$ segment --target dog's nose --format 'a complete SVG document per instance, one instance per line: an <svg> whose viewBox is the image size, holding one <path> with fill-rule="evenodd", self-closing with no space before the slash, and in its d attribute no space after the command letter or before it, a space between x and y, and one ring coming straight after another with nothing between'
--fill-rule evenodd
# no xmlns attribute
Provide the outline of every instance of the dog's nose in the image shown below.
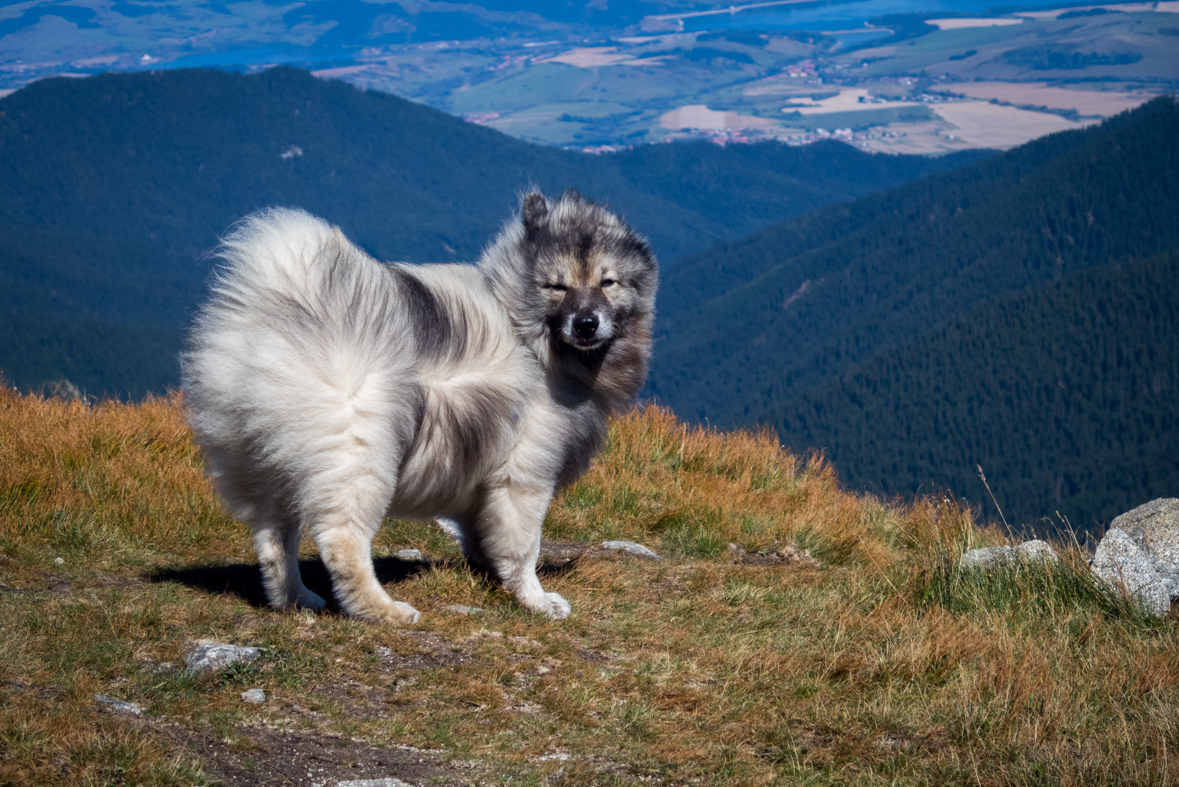
<svg viewBox="0 0 1179 787"><path fill-rule="evenodd" d="M573 324L573 329L577 338L583 340L589 340L593 338L599 326L599 320L597 316L592 314L575 317Z"/></svg>

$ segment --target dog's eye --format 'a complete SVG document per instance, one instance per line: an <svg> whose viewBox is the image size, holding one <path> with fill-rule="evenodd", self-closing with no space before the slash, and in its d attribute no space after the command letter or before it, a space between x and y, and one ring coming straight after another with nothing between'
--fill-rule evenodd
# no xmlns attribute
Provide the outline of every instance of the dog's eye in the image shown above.
<svg viewBox="0 0 1179 787"><path fill-rule="evenodd" d="M566 285L558 283L553 283L544 285L545 288L553 290L559 292L564 292L568 289Z"/></svg>
<svg viewBox="0 0 1179 787"><path fill-rule="evenodd" d="M606 278L601 281L600 287L604 288L609 287L614 285L617 283L614 279Z"/></svg>

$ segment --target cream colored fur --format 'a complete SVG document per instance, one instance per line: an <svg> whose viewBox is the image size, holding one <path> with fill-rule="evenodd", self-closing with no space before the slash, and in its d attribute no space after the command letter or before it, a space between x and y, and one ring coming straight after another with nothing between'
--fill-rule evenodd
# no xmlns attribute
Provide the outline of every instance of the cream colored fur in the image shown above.
<svg viewBox="0 0 1179 787"><path fill-rule="evenodd" d="M332 577L334 595L345 611L361 619L400 624L416 622L418 611L389 597L372 570L371 543L384 516L438 519L458 537L468 558L491 568L525 608L556 618L567 617L570 606L559 594L544 592L536 573L543 521L553 492L582 471L604 438L606 414L633 398L645 372L656 268L643 243L610 212L569 194L552 204L532 194L521 218L509 223L478 265L403 266L378 263L349 242L339 230L298 210L270 210L247 219L221 246L223 267L194 325L182 363L186 405L211 475L234 515L251 528L271 605L320 609L325 601L302 584L297 557L301 533L312 536ZM560 326L571 319L543 287L554 266L575 266L589 277L605 263L623 284L609 284L584 296L577 314L601 314L592 352L565 347ZM630 250L574 259L561 231L599 232L604 247Z"/></svg>

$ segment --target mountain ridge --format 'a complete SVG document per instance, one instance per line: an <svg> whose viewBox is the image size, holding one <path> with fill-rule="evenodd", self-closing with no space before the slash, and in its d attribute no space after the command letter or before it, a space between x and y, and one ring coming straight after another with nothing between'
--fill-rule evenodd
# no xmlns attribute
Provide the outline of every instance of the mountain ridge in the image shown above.
<svg viewBox="0 0 1179 787"><path fill-rule="evenodd" d="M1011 523L1040 527L1059 510L1078 526L1092 531L1115 514L1170 491L1179 480L1179 464L1159 443L1178 423L1165 397L1089 380L1122 374L1168 391L1179 385L1179 372L1164 364L1147 376L1150 353L1179 344L1179 324L1163 294L1179 270L1179 134L1179 104L1164 97L1093 129L1054 135L986 161L789 221L691 258L667 272L649 393L684 416L718 426L772 424L782 442L796 450L822 449L852 485L896 496L939 485L989 507L989 494L976 476L975 464L982 464ZM1144 301L1163 316L1157 321L1085 322L1073 313L1079 307L1133 313ZM1089 392L1052 412L1040 405L1057 381L1040 380L1048 368L1059 368L1062 384ZM1149 297L1112 273L1119 265L1156 276ZM1084 303L1062 308L1061 286ZM1070 360L1063 367L1041 343L1049 342ZM1093 361L1107 351L1124 360L1112 365ZM1107 293L1091 282L1105 274ZM1111 324L1121 325L1127 335L1110 335ZM955 344L949 334L975 337Z"/></svg>
<svg viewBox="0 0 1179 787"><path fill-rule="evenodd" d="M474 259L530 186L554 193L576 186L589 196L609 202L650 238L665 265L714 242L759 228L769 222L977 159L979 152L942 159L876 157L837 143L795 149L779 144L719 147L705 143L638 149L601 157L537 146L396 97L314 77L303 70L281 67L248 76L201 69L42 80L0 100L0 320L13 324L60 325L77 318L103 325L158 329L169 337L182 327L201 295L211 262L206 254L234 221L266 205L300 206L341 226L347 235L379 259L429 262ZM17 386L39 385L43 359L22 359L20 347L0 350L0 367ZM96 394L105 390L98 376L74 381ZM43 336L37 347L60 347L62 337ZM146 382L121 391L132 397L149 390ZM143 379L162 380L157 370L145 370ZM756 200L739 199L741 190L753 190ZM134 380L130 367L117 378ZM60 356L60 374L71 368Z"/></svg>
<svg viewBox="0 0 1179 787"><path fill-rule="evenodd" d="M771 406L859 359L879 344L912 336L981 299L1031 285L1055 275L1129 254L1158 252L1179 243L1179 230L1168 218L1179 197L1174 179L1179 153L1172 130L1179 122L1175 101L1165 97L1096 128L1060 133L980 163L769 228L737 243L693 257L666 273L658 329L660 340L648 390L688 418L706 418L718 425L753 422ZM700 357L720 359L711 378L685 371ZM730 287L714 295L706 286L720 278ZM1059 193L1066 182L1072 192Z"/></svg>

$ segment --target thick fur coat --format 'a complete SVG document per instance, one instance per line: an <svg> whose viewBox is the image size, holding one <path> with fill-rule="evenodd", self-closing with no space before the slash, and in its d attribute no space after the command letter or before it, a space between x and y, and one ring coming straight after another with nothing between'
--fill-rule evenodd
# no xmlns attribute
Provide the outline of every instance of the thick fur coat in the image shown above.
<svg viewBox="0 0 1179 787"><path fill-rule="evenodd" d="M551 202L533 192L475 265L383 265L364 253L333 227L299 210L272 209L245 219L218 250L223 264L193 325L182 360L183 387L189 418L215 484L236 517L251 527L271 605L321 608L325 603L301 582L296 554L303 531L311 534L331 575L335 597L349 614L372 621L412 623L419 612L390 598L374 575L370 546L384 516L436 519L459 538L467 558L491 568L525 608L557 618L569 615L569 604L558 594L544 592L536 575L542 524L553 493L582 474L605 439L608 413L631 402L645 380L658 269L645 241L609 210L570 192Z"/></svg>

